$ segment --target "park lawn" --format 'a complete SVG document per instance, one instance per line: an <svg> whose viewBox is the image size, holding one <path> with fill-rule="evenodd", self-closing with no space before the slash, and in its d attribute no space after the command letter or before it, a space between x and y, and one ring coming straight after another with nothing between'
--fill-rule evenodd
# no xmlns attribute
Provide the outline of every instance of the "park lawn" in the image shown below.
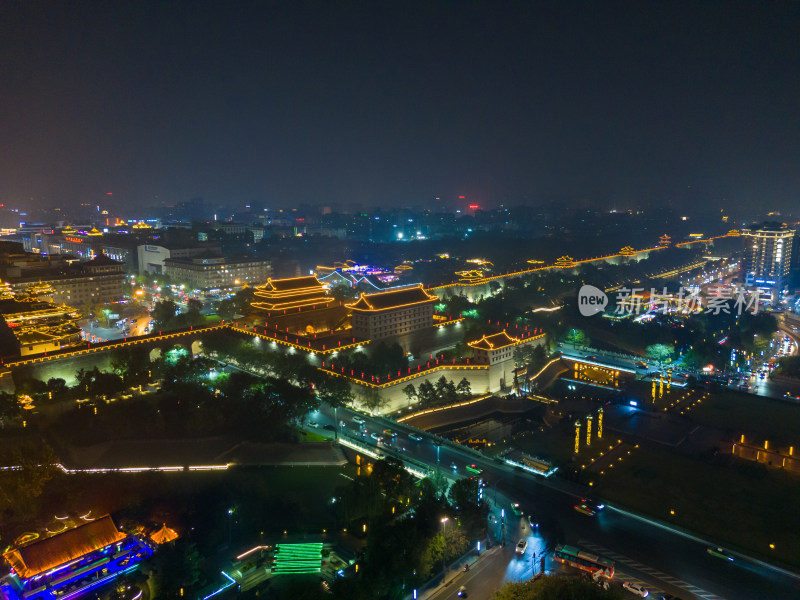
<svg viewBox="0 0 800 600"><path fill-rule="evenodd" d="M742 434L758 442L768 440L772 444L782 446L800 446L800 406L765 397L728 390L712 391L708 399L693 407L687 414L695 422L730 431L735 438Z"/></svg>
<svg viewBox="0 0 800 600"><path fill-rule="evenodd" d="M733 458L714 463L689 458L663 448L642 443L628 458L613 469L605 469L605 474L591 477L598 495L610 501L703 535L713 541L796 567L800 565L800 557L796 551L800 546L800 512L796 500L800 495L800 476L783 471L768 469L764 465ZM769 544L776 544L772 551Z"/></svg>
<svg viewBox="0 0 800 600"><path fill-rule="evenodd" d="M299 436L299 441L304 442L328 442L331 438L326 437L317 432L301 429L298 430Z"/></svg>

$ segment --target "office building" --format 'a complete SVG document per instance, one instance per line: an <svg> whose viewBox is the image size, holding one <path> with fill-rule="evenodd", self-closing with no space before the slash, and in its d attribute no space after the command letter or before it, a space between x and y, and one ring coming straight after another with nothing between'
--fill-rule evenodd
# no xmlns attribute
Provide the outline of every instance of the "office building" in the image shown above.
<svg viewBox="0 0 800 600"><path fill-rule="evenodd" d="M762 298L774 301L779 299L784 291L788 288L792 254L792 246L796 232L785 224L774 222L758 223L742 230L741 236L745 244L744 277L746 286L757 288L762 291Z"/></svg>
<svg viewBox="0 0 800 600"><path fill-rule="evenodd" d="M214 290L233 290L240 289L246 285L254 286L268 279L271 274L271 264L269 260L252 258L232 259L216 256L201 255L188 258L168 258L164 260L164 274L168 276L174 284L182 284L193 290L209 291Z"/></svg>

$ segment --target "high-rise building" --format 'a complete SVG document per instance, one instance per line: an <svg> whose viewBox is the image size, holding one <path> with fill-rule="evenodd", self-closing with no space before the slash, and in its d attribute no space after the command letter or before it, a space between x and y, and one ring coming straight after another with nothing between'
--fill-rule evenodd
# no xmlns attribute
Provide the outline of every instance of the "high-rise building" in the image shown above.
<svg viewBox="0 0 800 600"><path fill-rule="evenodd" d="M795 231L784 224L776 222L766 222L759 224L754 224L742 230L741 234L745 244L745 251L744 272L746 285L758 288L770 295L771 300L777 300L788 287L792 253L792 247Z"/></svg>

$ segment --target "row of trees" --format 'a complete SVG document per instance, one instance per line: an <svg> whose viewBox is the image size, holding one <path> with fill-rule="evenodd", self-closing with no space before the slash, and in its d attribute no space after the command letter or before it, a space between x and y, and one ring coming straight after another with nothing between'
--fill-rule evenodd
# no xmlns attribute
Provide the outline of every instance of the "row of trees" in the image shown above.
<svg viewBox="0 0 800 600"><path fill-rule="evenodd" d="M454 560L468 550L474 540L483 537L488 509L478 495L478 481L466 478L456 482L448 489L445 477L429 477L417 483L398 461L390 459L376 462L370 475L358 477L337 490L337 514L340 524L362 532L366 525L367 543L361 568L356 577L339 580L334 584L334 596L355 600L371 598L399 599L407 595L408 589L417 587L429 579L442 563Z"/></svg>
<svg viewBox="0 0 800 600"><path fill-rule="evenodd" d="M154 331L164 331L202 325L205 321L205 317L201 314L202 304L199 300L193 299L189 299L187 303L187 311L181 312L179 306L171 299L155 302L151 315Z"/></svg>
<svg viewBox="0 0 800 600"><path fill-rule="evenodd" d="M403 388L403 392L408 398L410 402L416 399L422 408L433 406L449 404L470 398L472 394L471 384L465 377L457 384L443 376L434 384L428 381L424 381L416 387L412 384L408 384Z"/></svg>

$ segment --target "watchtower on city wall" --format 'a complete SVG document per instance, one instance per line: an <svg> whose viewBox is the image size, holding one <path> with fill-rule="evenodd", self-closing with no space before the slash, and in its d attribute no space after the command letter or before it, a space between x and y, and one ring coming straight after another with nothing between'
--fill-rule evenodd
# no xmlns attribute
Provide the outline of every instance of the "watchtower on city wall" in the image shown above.
<svg viewBox="0 0 800 600"><path fill-rule="evenodd" d="M371 382L351 382L351 389L358 405L363 407L368 397L376 395L382 400L381 412L388 413L412 406L415 402L410 400L403 390L410 384L418 388L420 384L426 381L434 384L442 377L457 383L464 378L468 379L473 394L485 394L511 391L513 386L514 366L514 350L521 346L534 346L544 344L547 336L543 333L526 338L512 337L505 330L495 334L486 336L468 343L476 356L466 364L436 364L435 359L427 369L409 375L383 381L376 385Z"/></svg>

